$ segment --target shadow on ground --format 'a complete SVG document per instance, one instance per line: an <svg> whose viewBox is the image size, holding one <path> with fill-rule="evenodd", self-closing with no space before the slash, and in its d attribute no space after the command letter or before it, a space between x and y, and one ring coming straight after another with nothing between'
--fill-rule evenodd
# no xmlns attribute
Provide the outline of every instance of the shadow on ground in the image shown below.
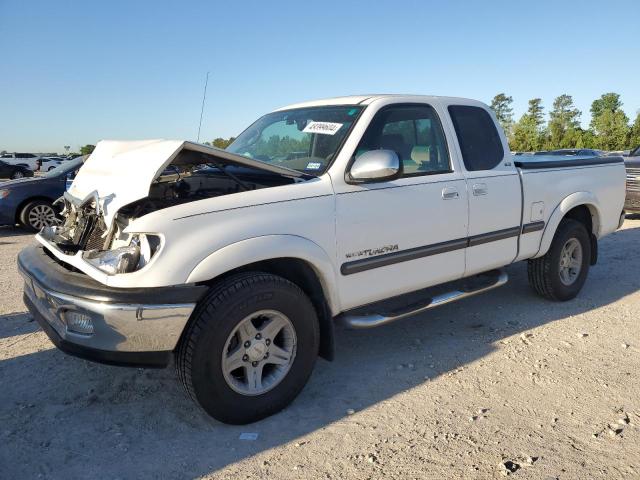
<svg viewBox="0 0 640 480"><path fill-rule="evenodd" d="M0 393L0 440L4 446L0 451L0 477L11 478L54 475L58 477L158 478L199 477L261 452L284 444L343 419L348 409L362 410L426 382L425 376L432 378L452 371L492 353L500 340L527 330L607 305L640 289L640 257L625 258L619 251L619 244L640 245L640 228L621 230L604 240L601 246L601 264L593 268L584 290L578 298L566 303L553 303L540 299L529 289L526 278L526 264L509 266L510 284L498 290L439 308L425 315L369 331L337 331L337 359L331 363L319 360L311 380L297 400L283 412L261 422L241 427L224 425L210 419L186 398L172 370L142 370L103 366L66 356L54 349L19 354L0 363L0 378L4 387ZM34 323L19 315L11 319L0 317L0 328L8 319L17 335L32 332ZM257 441L239 441L242 432L259 433ZM428 396L429 383L422 387ZM424 408L430 408L427 395Z"/></svg>

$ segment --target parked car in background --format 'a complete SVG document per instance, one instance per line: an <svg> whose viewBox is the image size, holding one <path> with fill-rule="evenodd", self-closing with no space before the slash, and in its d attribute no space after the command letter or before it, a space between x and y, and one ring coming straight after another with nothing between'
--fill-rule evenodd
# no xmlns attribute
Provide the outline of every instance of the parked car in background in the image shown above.
<svg viewBox="0 0 640 480"><path fill-rule="evenodd" d="M591 156L589 157L598 156L603 156L605 152L600 150L590 149L558 149L556 150L548 151L540 154L555 156Z"/></svg>
<svg viewBox="0 0 640 480"><path fill-rule="evenodd" d="M640 146L631 151L628 157L624 158L627 175L626 180L626 193L625 210L631 213L640 213Z"/></svg>
<svg viewBox="0 0 640 480"><path fill-rule="evenodd" d="M621 150L619 151L610 151L605 153L605 156L620 156L625 157L629 156L631 151L629 150Z"/></svg>
<svg viewBox="0 0 640 480"><path fill-rule="evenodd" d="M67 188L69 179L73 178L83 162L83 158L67 162L62 166L40 176L32 178L22 178L6 182L0 184L0 225L13 225L18 224L32 231L37 231L46 226L54 226L57 222L57 211L52 203L64 194Z"/></svg>
<svg viewBox="0 0 640 480"><path fill-rule="evenodd" d="M41 157L39 162L41 162L39 170L44 172L52 170L63 163L63 159L59 157Z"/></svg>
<svg viewBox="0 0 640 480"><path fill-rule="evenodd" d="M28 168L21 165L13 165L4 161L0 160L0 179L5 179L9 178L12 180L25 177L33 177L33 170L29 170Z"/></svg>
<svg viewBox="0 0 640 480"><path fill-rule="evenodd" d="M35 171L37 169L38 165L37 161L41 158L35 154L27 153L5 153L0 156L0 160L4 161L7 163L15 165L22 165L26 166L30 169Z"/></svg>

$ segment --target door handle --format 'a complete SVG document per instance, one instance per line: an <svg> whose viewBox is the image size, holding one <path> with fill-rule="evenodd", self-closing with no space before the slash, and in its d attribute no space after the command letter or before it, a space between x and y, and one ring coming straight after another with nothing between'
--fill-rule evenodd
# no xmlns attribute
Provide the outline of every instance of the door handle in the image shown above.
<svg viewBox="0 0 640 480"><path fill-rule="evenodd" d="M488 193L488 189L486 184L484 183L476 183L478 184L473 184L472 189L473 194L474 196L478 196L487 195Z"/></svg>
<svg viewBox="0 0 640 480"><path fill-rule="evenodd" d="M455 199L459 198L459 194L457 190L457 189L450 187L444 187L442 191L442 197L444 200L448 200Z"/></svg>

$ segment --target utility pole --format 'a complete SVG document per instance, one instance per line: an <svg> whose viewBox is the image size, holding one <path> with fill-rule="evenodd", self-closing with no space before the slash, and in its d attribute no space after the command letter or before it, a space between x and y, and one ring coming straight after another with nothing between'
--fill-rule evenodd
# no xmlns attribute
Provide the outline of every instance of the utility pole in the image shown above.
<svg viewBox="0 0 640 480"><path fill-rule="evenodd" d="M202 121L207 89L209 74L211 72L207 72L206 77L204 89L202 102L200 119L199 123L197 139L197 143L199 143L201 128Z"/></svg>

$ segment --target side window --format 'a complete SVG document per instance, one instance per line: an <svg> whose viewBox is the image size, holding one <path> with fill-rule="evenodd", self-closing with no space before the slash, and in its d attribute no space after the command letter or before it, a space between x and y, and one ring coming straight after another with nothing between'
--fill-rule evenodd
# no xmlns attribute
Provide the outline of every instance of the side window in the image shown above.
<svg viewBox="0 0 640 480"><path fill-rule="evenodd" d="M497 166L504 159L504 152L500 138L494 122L488 112L482 108L470 106L449 106L448 108L457 136L465 166L468 171L491 170Z"/></svg>
<svg viewBox="0 0 640 480"><path fill-rule="evenodd" d="M382 149L393 150L398 156L403 165L404 177L451 172L449 156L443 131L435 110L429 105L396 105L384 108L376 114L364 135L356 151L356 157L369 150Z"/></svg>

